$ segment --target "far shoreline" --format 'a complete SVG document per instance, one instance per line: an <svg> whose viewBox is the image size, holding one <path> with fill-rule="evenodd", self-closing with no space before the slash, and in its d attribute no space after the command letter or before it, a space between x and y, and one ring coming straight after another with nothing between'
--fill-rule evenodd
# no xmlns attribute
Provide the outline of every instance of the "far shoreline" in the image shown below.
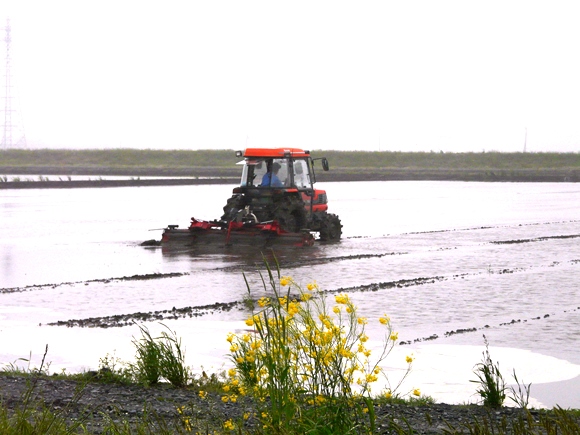
<svg viewBox="0 0 580 435"><path fill-rule="evenodd" d="M135 168L129 171L112 170L108 168L67 168L46 166L29 168L0 167L0 174L15 174L19 180L13 182L6 176L0 178L0 189L79 188L119 187L162 186L228 184L235 185L239 183L239 174L231 170L211 168L197 168L189 170L174 170L150 168ZM356 169L335 168L328 172L316 171L317 182L378 181L454 181L477 182L580 182L580 170L560 169L515 169L511 170L501 169L408 169L404 168ZM94 180L46 180L52 176L68 176L83 175L100 177ZM128 180L116 179L107 181L106 176L127 176ZM156 179L140 179L140 177L164 177Z"/></svg>

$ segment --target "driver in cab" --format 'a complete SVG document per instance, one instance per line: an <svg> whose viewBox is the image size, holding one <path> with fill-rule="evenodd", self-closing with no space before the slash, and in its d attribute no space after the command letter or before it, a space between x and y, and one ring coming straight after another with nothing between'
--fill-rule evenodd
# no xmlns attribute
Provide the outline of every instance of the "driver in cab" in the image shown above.
<svg viewBox="0 0 580 435"><path fill-rule="evenodd" d="M261 182L260 187L283 187L283 184L277 175L281 167L280 163L274 163L271 161L267 161L267 171L264 175Z"/></svg>

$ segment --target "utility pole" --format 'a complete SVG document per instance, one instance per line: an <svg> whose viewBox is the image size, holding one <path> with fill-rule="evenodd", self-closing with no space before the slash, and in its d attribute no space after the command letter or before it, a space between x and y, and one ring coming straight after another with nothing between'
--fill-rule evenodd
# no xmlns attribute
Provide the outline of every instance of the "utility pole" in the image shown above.
<svg viewBox="0 0 580 435"><path fill-rule="evenodd" d="M7 19L4 38L5 46L4 91L3 96L2 107L0 108L2 126L2 140L0 144L0 149L5 150L15 145L14 140L14 133L19 134L16 127L13 122L13 114L14 110L12 105L13 93L13 89L11 73L11 55L10 51L11 47L11 33L10 20ZM26 141L22 127L21 136L17 137L16 144L26 146Z"/></svg>

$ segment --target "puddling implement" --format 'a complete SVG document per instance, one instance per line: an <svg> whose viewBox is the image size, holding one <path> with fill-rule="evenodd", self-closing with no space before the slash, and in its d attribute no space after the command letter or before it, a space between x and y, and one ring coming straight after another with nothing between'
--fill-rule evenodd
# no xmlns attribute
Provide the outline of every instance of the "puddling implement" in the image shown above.
<svg viewBox="0 0 580 435"><path fill-rule="evenodd" d="M283 230L276 221L272 221L263 223L231 221L227 223L218 221L204 221L193 218L188 229L180 229L175 225L170 225L163 232L161 243L165 245L176 243L195 246L210 245L248 245L259 246L280 245L301 247L314 245L314 236L308 231L293 233Z"/></svg>
<svg viewBox="0 0 580 435"><path fill-rule="evenodd" d="M186 229L179 229L177 225L169 225L163 232L161 245L178 242L194 245L235 245L239 244L266 245L313 246L315 233L320 241L339 241L342 233L342 225L337 215L328 213L328 199L325 191L313 188L316 181L314 170L315 161L321 160L323 170L328 171L329 165L326 158L313 159L308 151L296 148L249 148L244 151L238 151L235 156L245 158L239 163L243 166L240 186L234 188L232 197L228 199L223 209L224 213L219 220L205 221L192 218L190 226Z"/></svg>

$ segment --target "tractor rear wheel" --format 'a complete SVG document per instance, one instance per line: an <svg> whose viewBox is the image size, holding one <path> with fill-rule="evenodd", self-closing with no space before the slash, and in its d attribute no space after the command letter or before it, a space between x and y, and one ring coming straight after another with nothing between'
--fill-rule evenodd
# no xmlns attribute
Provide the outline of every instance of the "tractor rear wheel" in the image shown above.
<svg viewBox="0 0 580 435"><path fill-rule="evenodd" d="M305 227L306 221L306 212L304 208L304 204L302 200L297 198L287 198L277 205L272 212L272 218L277 221L282 229L289 232L298 232Z"/></svg>
<svg viewBox="0 0 580 435"><path fill-rule="evenodd" d="M320 230L319 232L321 241L336 241L340 240L342 233L342 225L340 220L338 216L334 214L325 213L321 220L320 225Z"/></svg>
<svg viewBox="0 0 580 435"><path fill-rule="evenodd" d="M234 220L239 210L243 208L242 200L240 196L233 196L228 199L226 204L223 208L224 213L220 220L228 222Z"/></svg>

